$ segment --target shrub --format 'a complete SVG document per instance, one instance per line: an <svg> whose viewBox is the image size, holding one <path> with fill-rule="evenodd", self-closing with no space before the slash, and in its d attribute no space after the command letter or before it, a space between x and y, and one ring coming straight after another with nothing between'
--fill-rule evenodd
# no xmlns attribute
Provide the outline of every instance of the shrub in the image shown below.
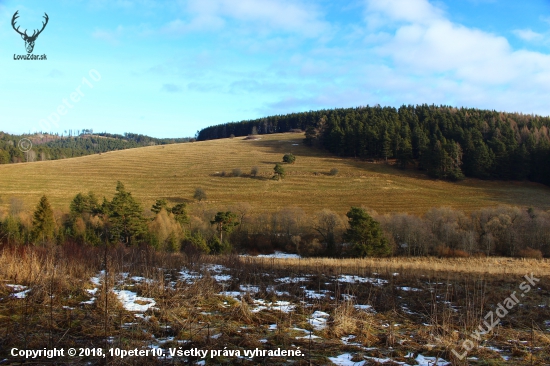
<svg viewBox="0 0 550 366"><path fill-rule="evenodd" d="M259 168L256 166L255 166L251 168L251 173L250 173L252 177L256 177L257 176L259 172Z"/></svg>
<svg viewBox="0 0 550 366"><path fill-rule="evenodd" d="M467 252L462 250L452 249L446 246L439 246L437 247L436 248L436 252L437 256L449 258L466 258L470 256Z"/></svg>
<svg viewBox="0 0 550 366"><path fill-rule="evenodd" d="M336 176L339 172L340 171L336 168L332 168L330 171L330 175L332 176Z"/></svg>
<svg viewBox="0 0 550 366"><path fill-rule="evenodd" d="M242 172L240 168L236 168L232 170L232 175L236 177L240 177L242 174Z"/></svg>
<svg viewBox="0 0 550 366"><path fill-rule="evenodd" d="M543 257L543 255L541 251L539 250L528 247L529 248L524 249L519 251L518 256L524 258L529 258L542 259Z"/></svg>
<svg viewBox="0 0 550 366"><path fill-rule="evenodd" d="M285 171L282 165L278 163L277 163L274 168L274 174L273 179L279 180L284 178L285 176Z"/></svg>
<svg viewBox="0 0 550 366"><path fill-rule="evenodd" d="M292 153L288 153L283 156L283 162L287 163L292 164L295 162L296 158Z"/></svg>
<svg viewBox="0 0 550 366"><path fill-rule="evenodd" d="M199 201L206 200L207 198L206 192L201 188L199 187L200 188L196 188L193 198Z"/></svg>

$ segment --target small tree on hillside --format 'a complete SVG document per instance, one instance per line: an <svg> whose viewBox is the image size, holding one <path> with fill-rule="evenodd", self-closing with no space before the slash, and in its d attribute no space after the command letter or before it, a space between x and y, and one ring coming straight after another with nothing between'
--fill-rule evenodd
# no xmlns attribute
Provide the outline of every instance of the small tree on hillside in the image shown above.
<svg viewBox="0 0 550 366"><path fill-rule="evenodd" d="M365 210L357 207L352 207L350 211L346 215L349 220L349 227L344 235L344 239L352 244L352 249L355 255L360 257L373 256L382 256L389 255L391 251L388 241L384 236L379 223L372 218Z"/></svg>
<svg viewBox="0 0 550 366"><path fill-rule="evenodd" d="M199 187L200 188L196 188L193 198L199 201L206 200L207 198L207 196L205 190Z"/></svg>
<svg viewBox="0 0 550 366"><path fill-rule="evenodd" d="M32 225L33 223L32 235L35 240L40 240L44 241L53 239L55 231L55 220L51 206L46 196L44 194L41 198L33 215Z"/></svg>
<svg viewBox="0 0 550 366"><path fill-rule="evenodd" d="M257 176L259 172L259 168L256 166L255 166L251 168L251 173L249 174L253 177L256 177Z"/></svg>
<svg viewBox="0 0 550 366"><path fill-rule="evenodd" d="M295 163L296 158L292 153L288 153L283 156L283 162L286 163L291 164Z"/></svg>
<svg viewBox="0 0 550 366"><path fill-rule="evenodd" d="M284 178L285 176L285 171L282 165L278 163L277 163L274 168L274 174L273 179L279 180Z"/></svg>

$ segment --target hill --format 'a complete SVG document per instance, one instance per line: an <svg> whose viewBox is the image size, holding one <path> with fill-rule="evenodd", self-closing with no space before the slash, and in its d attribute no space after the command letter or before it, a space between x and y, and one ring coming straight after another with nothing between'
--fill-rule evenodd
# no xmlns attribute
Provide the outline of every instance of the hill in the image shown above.
<svg viewBox="0 0 550 366"><path fill-rule="evenodd" d="M354 108L322 110L271 116L254 120L228 123L205 128L198 133L198 140L204 140L246 135L250 133L265 134L287 132L297 129L306 130L306 140L309 144L329 151L339 156L386 159L396 159L400 167L414 167L432 177L450 180L459 180L465 177L506 180L528 180L550 185L550 117L516 113L509 113L471 108L425 105L403 106L398 109L392 107L370 106Z"/></svg>
<svg viewBox="0 0 550 366"><path fill-rule="evenodd" d="M550 188L533 182L509 182L468 179L455 183L432 179L414 170L401 170L382 163L371 163L355 159L335 157L322 150L303 144L304 134L289 133L264 135L256 141L238 138L138 148L54 161L0 165L0 191L1 207L8 208L11 198L22 200L26 209L34 208L42 194L46 194L55 208L66 210L73 197L79 192L93 191L100 196L112 197L117 180L121 180L146 209L157 199L164 198L173 203L191 201L195 188L202 187L209 197L203 204L205 208L223 208L238 202L249 202L256 212L271 211L290 206L299 206L308 213L327 208L344 214L352 205L363 205L382 213L396 212L423 213L432 207L449 206L466 211L502 204L550 209ZM284 165L288 175L281 181L271 180L275 163L281 162L283 154L289 152L297 156L296 164ZM250 177L248 173L256 165L260 171L257 177ZM244 174L240 177L229 176L233 169L241 169ZM330 169L338 169L338 175L329 175Z"/></svg>
<svg viewBox="0 0 550 366"><path fill-rule="evenodd" d="M139 134L126 133L123 135L103 133L93 134L91 130L82 130L76 135L60 136L56 134L45 134L11 135L0 131L0 164L54 160L76 157L105 152L154 145L162 145L166 144L188 142L190 138L167 138L161 139Z"/></svg>

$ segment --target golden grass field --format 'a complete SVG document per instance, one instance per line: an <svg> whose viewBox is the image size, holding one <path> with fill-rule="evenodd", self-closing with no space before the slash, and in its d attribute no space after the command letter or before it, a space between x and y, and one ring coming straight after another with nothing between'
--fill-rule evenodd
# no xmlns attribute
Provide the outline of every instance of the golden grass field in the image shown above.
<svg viewBox="0 0 550 366"><path fill-rule="evenodd" d="M336 272L360 275L374 272L389 275L393 273L399 273L403 276L433 273L445 278L455 275L459 278L467 274L478 276L488 275L497 277L518 278L528 273L536 273L541 276L550 277L550 260L520 259L500 257L476 258L452 258L418 257L368 258L348 258L344 259L324 258L269 258L248 256L241 258L242 262L257 264L267 267L271 266L288 269L298 269L313 272L318 269L326 273Z"/></svg>
<svg viewBox="0 0 550 366"><path fill-rule="evenodd" d="M71 199L79 192L93 191L100 197L112 198L117 180L121 180L146 209L157 199L165 198L172 202L191 202L195 188L202 187L208 195L207 202L200 203L209 208L223 208L238 202L249 202L256 212L271 211L290 206L297 206L309 213L328 208L343 214L353 205L370 207L379 213L402 212L421 214L433 207L447 206L466 211L502 204L537 207L546 210L550 209L550 188L536 183L524 182L483 181L470 179L457 183L429 179L420 172L399 170L391 166L335 157L325 152L305 146L302 142L303 134L287 133L261 136L260 140L247 140L239 138L139 148L63 160L5 165L0 166L0 207L8 208L11 197L22 199L27 210L33 209L42 194L46 194L55 208L67 211ZM298 157L294 165L285 165L287 176L283 181L270 180L274 165L282 160L283 153L291 152ZM218 174L223 171L229 174L235 168L240 168L245 175L241 177L223 177ZM258 178L247 176L253 166L257 166L260 172ZM339 170L338 176L330 176L329 171L334 168Z"/></svg>

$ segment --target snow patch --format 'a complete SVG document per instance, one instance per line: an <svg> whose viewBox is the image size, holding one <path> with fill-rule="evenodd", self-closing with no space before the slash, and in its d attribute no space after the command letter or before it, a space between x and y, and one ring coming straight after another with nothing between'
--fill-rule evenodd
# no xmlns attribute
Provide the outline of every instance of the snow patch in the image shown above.
<svg viewBox="0 0 550 366"><path fill-rule="evenodd" d="M276 252L272 254L263 255L265 254L258 255L257 257L268 258L289 258L300 259L301 257L300 255L296 254L286 253L278 251L274 251Z"/></svg>
<svg viewBox="0 0 550 366"><path fill-rule="evenodd" d="M126 310L133 312L144 312L148 310L156 304L154 299L150 298L140 297L134 292L126 290L112 290L117 296L119 300L122 304Z"/></svg>
<svg viewBox="0 0 550 366"><path fill-rule="evenodd" d="M336 357L329 357L329 360L336 365L341 366L361 366L365 365L366 361L362 361L356 362L352 361L353 356L349 353L345 353Z"/></svg>
<svg viewBox="0 0 550 366"><path fill-rule="evenodd" d="M373 278L363 277L351 275L340 275L337 280L338 282L349 283L357 283L357 282L361 283L365 282L380 286L388 283L388 281L383 279L377 278Z"/></svg>
<svg viewBox="0 0 550 366"><path fill-rule="evenodd" d="M308 322L312 325L315 330L322 330L327 327L326 326L327 321L330 316L328 313L320 311L316 311L309 317Z"/></svg>

